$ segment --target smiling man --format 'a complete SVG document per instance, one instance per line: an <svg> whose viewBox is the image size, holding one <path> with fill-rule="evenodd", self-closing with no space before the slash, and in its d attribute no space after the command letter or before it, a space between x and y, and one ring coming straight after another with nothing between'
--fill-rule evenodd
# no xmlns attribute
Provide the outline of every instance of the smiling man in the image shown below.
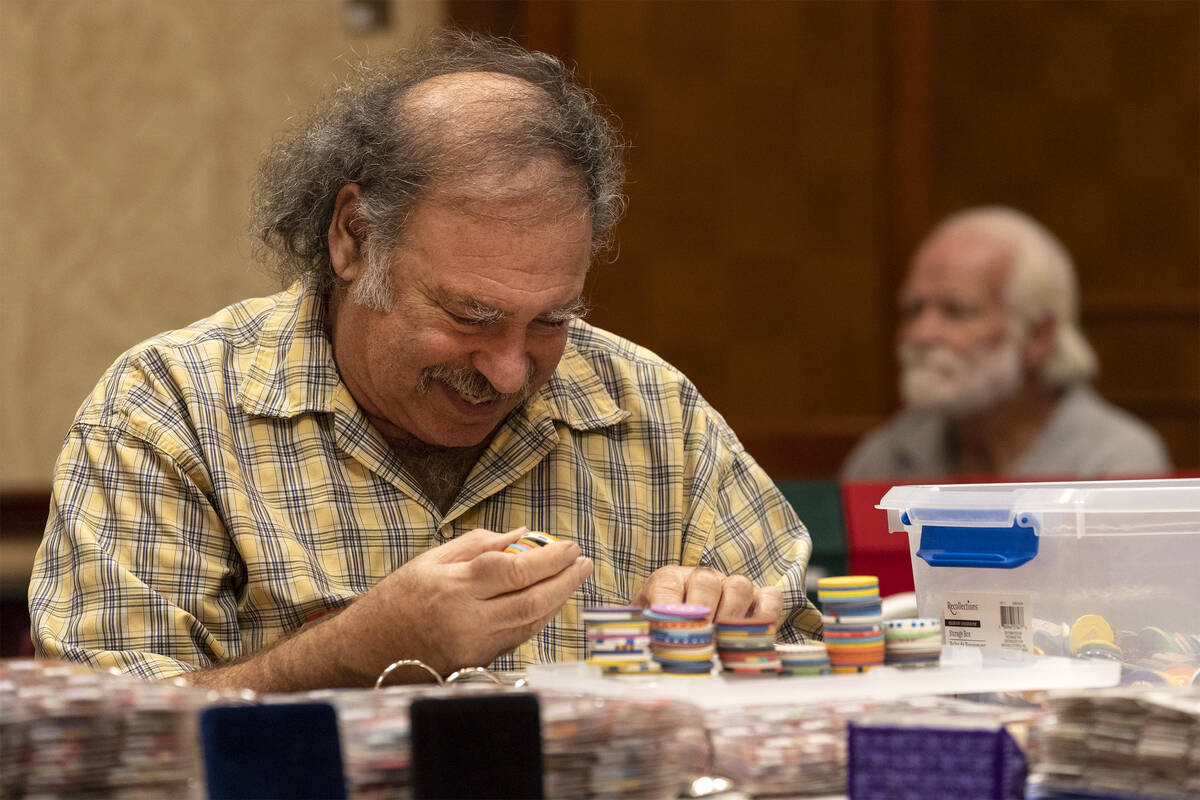
<svg viewBox="0 0 1200 800"><path fill-rule="evenodd" d="M1074 269L1066 249L1045 227L1023 213L1004 207L982 207L963 210L940 223L917 250L901 291L898 351L901 367L900 390L907 407L885 425L867 435L848 457L841 476L848 479L933 478L956 475L1061 478L1158 474L1171 469L1165 448L1154 429L1102 399L1089 385L1098 363L1079 326Z"/></svg>
<svg viewBox="0 0 1200 800"><path fill-rule="evenodd" d="M443 674L462 666L514 667L584 656L582 607L686 600L711 606L714 616L777 618L785 642L820 635L820 619L803 594L810 538L774 485L686 378L651 352L583 322L585 278L595 253L607 245L622 208L620 144L603 112L558 61L502 41L445 32L403 58L364 70L267 155L261 170L256 213L262 240L275 255L286 291L233 305L210 318L139 344L119 358L78 413L56 467L50 519L31 582L30 607L37 652L155 678L185 673L194 684L275 691L370 684L390 661L417 658ZM527 528L547 531L560 541L519 554L503 552Z"/></svg>

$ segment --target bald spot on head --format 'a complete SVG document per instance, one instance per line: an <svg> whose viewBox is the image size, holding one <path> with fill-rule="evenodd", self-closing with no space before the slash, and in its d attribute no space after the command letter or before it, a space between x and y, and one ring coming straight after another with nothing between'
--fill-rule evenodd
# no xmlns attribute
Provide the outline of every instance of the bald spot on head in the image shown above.
<svg viewBox="0 0 1200 800"><path fill-rule="evenodd" d="M399 110L402 117L425 141L440 168L433 177L427 201L465 206L483 199L494 207L494 201L514 201L514 221L556 213L587 213L587 196L581 169L571 164L528 133L544 127L538 123L552 108L551 98L544 90L524 80L500 73L468 72L436 76L414 86L404 97Z"/></svg>

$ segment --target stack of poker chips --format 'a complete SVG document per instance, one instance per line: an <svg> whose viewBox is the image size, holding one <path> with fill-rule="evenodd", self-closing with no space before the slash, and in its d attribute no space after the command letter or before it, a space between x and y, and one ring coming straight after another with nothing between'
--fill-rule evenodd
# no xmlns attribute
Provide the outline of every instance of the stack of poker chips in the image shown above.
<svg viewBox="0 0 1200 800"><path fill-rule="evenodd" d="M737 674L774 674L780 671L780 661L775 650L776 625L773 619L744 619L740 620L717 621L715 628L716 646L721 664L725 671Z"/></svg>
<svg viewBox="0 0 1200 800"><path fill-rule="evenodd" d="M774 646L781 665L780 670L780 675L801 676L813 676L830 674L831 669L830 660L827 648L824 642L814 642L802 644L789 644L779 643Z"/></svg>
<svg viewBox="0 0 1200 800"><path fill-rule="evenodd" d="M878 579L874 576L837 576L820 579L818 583L818 599L823 609L824 636L833 672L841 674L863 672L884 663L884 634L881 626L882 618L881 602L878 589Z"/></svg>
<svg viewBox="0 0 1200 800"><path fill-rule="evenodd" d="M586 656L588 663L599 665L605 673L630 673L657 672L661 668L650 656L650 623L643 617L643 609L639 606L599 606L585 608L582 613L586 634Z"/></svg>
<svg viewBox="0 0 1200 800"><path fill-rule="evenodd" d="M650 622L651 647L654 660L659 663L664 673L695 675L708 675L712 670L713 640L713 627L707 620L712 609L704 605L684 603L654 604L644 615Z"/></svg>
<svg viewBox="0 0 1200 800"><path fill-rule="evenodd" d="M515 542L507 546L504 551L508 553L519 553L534 549L540 548L557 541L555 538L545 533L536 531L529 531L524 534Z"/></svg>
<svg viewBox="0 0 1200 800"><path fill-rule="evenodd" d="M941 634L941 624L938 619L922 618L888 620L883 623L885 638L885 664L909 667L928 666L936 666L939 661L942 641Z"/></svg>

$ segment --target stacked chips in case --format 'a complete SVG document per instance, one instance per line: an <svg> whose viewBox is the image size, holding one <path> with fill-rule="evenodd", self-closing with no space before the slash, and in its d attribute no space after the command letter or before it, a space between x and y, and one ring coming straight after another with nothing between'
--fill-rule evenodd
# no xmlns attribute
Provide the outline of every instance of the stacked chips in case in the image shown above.
<svg viewBox="0 0 1200 800"><path fill-rule="evenodd" d="M884 634L881 625L882 611L877 578L873 576L837 576L820 579L818 583L818 599L823 609L824 636L833 673L859 673L884 664Z"/></svg>
<svg viewBox="0 0 1200 800"><path fill-rule="evenodd" d="M825 675L831 673L831 666L828 651L824 641L799 644L791 644L779 643L774 646L780 662L780 674L794 676L810 676Z"/></svg>
<svg viewBox="0 0 1200 800"><path fill-rule="evenodd" d="M780 668L780 662L775 649L776 624L773 619L746 619L738 620L717 621L715 629L717 651L724 670L736 674L777 674Z"/></svg>
<svg viewBox="0 0 1200 800"><path fill-rule="evenodd" d="M941 624L939 620L930 618L909 618L905 619L888 620L883 623L885 638L885 664L909 667L936 666L939 661L941 649Z"/></svg>
<svg viewBox="0 0 1200 800"><path fill-rule="evenodd" d="M712 609L704 605L684 603L654 604L644 615L650 621L651 648L654 660L660 664L663 672L676 674L707 675L712 671L713 639L713 627L707 620Z"/></svg>
<svg viewBox="0 0 1200 800"><path fill-rule="evenodd" d="M650 622L643 617L643 609L639 606L586 607L582 613L587 638L586 655L588 663L600 665L605 673L639 673L660 671L660 665L651 658L650 647Z"/></svg>

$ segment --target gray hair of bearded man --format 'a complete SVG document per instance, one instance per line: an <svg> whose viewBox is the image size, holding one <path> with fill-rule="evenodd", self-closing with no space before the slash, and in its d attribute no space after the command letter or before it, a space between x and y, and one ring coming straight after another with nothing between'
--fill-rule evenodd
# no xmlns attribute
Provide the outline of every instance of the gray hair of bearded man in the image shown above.
<svg viewBox="0 0 1200 800"><path fill-rule="evenodd" d="M326 295L339 281L333 270L328 247L328 232L339 190L352 182L361 188L355 231L365 243L368 268L354 295L359 301L385 311L391 304L386 267L391 253L403 237L408 216L417 203L437 188L486 194L496 186L495 177L547 158L569 168L560 172L565 185L550 188L584 197L591 224L593 256L611 245L613 230L624 209L622 143L615 122L567 68L552 56L524 49L508 40L449 30L436 34L416 48L381 61L359 64L351 78L326 98L309 119L276 142L261 162L252 202L252 224L264 258L274 255L275 271L286 286L299 278ZM404 102L412 89L433 77L472 72L498 73L529 83L529 91L496 103L471 125L460 126L456 117Z"/></svg>
<svg viewBox="0 0 1200 800"><path fill-rule="evenodd" d="M1009 245L1013 254L1012 269L1007 288L1007 300L1015 331L1025 330L1048 317L1056 320L1056 340L1041 369L1040 379L1047 388L1060 388L1092 378L1098 370L1098 359L1079 326L1078 291L1074 266L1070 255L1058 238L1042 224L1023 212L1004 206L983 206L957 212L939 223L934 233L950 226L968 226Z"/></svg>

